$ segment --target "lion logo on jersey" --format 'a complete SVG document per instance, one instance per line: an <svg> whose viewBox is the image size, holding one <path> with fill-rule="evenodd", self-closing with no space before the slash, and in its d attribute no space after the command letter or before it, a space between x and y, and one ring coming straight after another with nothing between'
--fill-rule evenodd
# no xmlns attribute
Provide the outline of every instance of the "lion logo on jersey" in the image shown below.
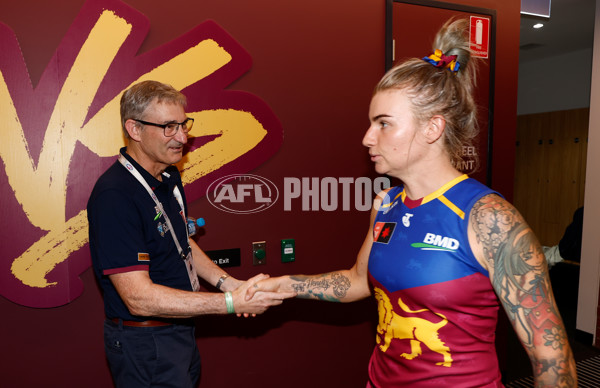
<svg viewBox="0 0 600 388"><path fill-rule="evenodd" d="M443 356L443 361L435 364L440 366L450 367L453 361L451 355L450 350L439 337L438 330L449 322L444 315L438 313L434 313L443 319L439 322L435 323L419 317L406 317L399 315L393 311L393 307L387 295L380 288L375 288L375 297L378 303L379 319L379 323L377 329L378 334L376 339L380 349L385 353L388 349L392 339L410 340L411 353L403 353L399 355L405 358L411 360L422 354L421 343L425 344L429 349ZM431 310L424 309L413 311L399 298L397 303L403 311L407 313L419 313Z"/></svg>

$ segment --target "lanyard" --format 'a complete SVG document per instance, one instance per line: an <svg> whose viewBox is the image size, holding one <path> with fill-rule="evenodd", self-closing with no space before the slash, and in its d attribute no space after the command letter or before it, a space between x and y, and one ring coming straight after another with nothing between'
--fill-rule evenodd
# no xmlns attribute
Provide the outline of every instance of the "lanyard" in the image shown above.
<svg viewBox="0 0 600 388"><path fill-rule="evenodd" d="M187 255L183 254L183 250L176 236L170 220L161 203L158 199L156 195L145 180L133 165L120 153L118 161L141 183L155 203L159 212L161 212L170 231L178 251L179 255L183 258ZM185 215L184 205L181 194L177 185L174 190L174 194L181 207L183 214ZM187 235L187 224L186 227L186 238L190 238Z"/></svg>
<svg viewBox="0 0 600 388"><path fill-rule="evenodd" d="M161 203L158 199L156 195L145 180L133 165L120 153L118 161L141 183L155 203L158 210L163 216L170 231L179 254L183 260L188 274L193 291L196 292L200 290L200 287L192 255L190 250L186 253L184 253L176 236L170 220ZM185 214L185 210L182 196L179 189L176 185L173 191L175 197L181 208L184 221L186 224L186 241L189 241L189 234Z"/></svg>

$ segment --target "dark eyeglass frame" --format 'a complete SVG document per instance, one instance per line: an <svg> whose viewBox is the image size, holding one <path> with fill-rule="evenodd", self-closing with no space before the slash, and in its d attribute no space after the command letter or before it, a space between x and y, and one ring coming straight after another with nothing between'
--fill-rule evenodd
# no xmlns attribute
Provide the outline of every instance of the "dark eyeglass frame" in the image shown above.
<svg viewBox="0 0 600 388"><path fill-rule="evenodd" d="M187 119L180 123L176 122L172 122L165 124L161 124L149 122L143 120L137 119L131 119L137 122L144 125L148 125L158 127L163 129L163 133L165 137L172 137L176 135L177 131L181 128L183 133L187 134L193 126L194 120L193 118L185 118ZM174 132L171 135L167 134L167 129L172 127L175 126ZM172 131L172 129L169 130Z"/></svg>

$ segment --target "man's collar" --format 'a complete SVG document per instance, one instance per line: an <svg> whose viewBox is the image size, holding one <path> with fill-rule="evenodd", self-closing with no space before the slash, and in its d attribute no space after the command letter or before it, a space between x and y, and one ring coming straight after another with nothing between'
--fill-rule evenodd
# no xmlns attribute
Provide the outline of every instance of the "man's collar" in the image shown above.
<svg viewBox="0 0 600 388"><path fill-rule="evenodd" d="M126 152L128 147L121 147L120 152L127 160L129 162L137 169L149 185L150 187L154 188L159 186L162 182L156 178L146 170Z"/></svg>

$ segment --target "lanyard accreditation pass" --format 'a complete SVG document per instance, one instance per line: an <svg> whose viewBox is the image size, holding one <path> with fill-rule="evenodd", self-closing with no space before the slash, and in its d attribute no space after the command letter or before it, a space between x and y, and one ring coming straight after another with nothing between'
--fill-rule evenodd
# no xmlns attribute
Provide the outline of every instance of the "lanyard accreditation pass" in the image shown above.
<svg viewBox="0 0 600 388"><path fill-rule="evenodd" d="M141 183L155 203L159 212L162 214L169 229L180 256L183 258L193 291L200 291L200 286L195 268L191 250L185 255L181 246L176 236L170 220L161 203L158 199L153 191L145 180L133 165L120 153L118 161ZM185 221L185 211L181 193L176 185L174 192L175 197L180 205ZM186 237L189 238L186 224Z"/></svg>

